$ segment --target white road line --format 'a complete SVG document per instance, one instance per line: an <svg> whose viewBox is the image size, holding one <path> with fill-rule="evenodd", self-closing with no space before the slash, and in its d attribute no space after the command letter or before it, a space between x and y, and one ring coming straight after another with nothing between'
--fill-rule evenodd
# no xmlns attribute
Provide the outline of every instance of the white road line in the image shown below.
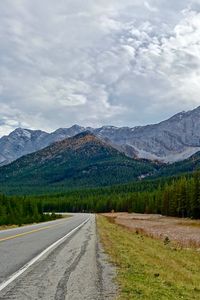
<svg viewBox="0 0 200 300"><path fill-rule="evenodd" d="M67 234L63 237L58 240L41 252L41 253L31 260L16 272L13 274L5 281L0 284L0 292L16 279L21 275L31 266L36 262L44 255L49 251L51 250L59 244L63 242L66 238L70 236L89 221L90 217L89 218L72 230Z"/></svg>

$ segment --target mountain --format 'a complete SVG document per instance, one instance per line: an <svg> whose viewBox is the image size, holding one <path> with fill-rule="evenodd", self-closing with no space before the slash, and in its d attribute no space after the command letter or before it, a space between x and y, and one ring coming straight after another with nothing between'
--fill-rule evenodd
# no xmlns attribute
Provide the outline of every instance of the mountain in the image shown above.
<svg viewBox="0 0 200 300"><path fill-rule="evenodd" d="M189 158L182 161L176 162L175 163L161 166L161 168L151 177L155 177L158 178L162 176L166 177L175 176L183 174L187 174L192 173L195 171L200 170L200 152L197 152Z"/></svg>
<svg viewBox="0 0 200 300"><path fill-rule="evenodd" d="M61 128L50 134L46 132L38 130L33 130L18 128L12 132L7 136L3 136L0 140L0 166L8 164L13 161L23 156L24 155L29 154L42 149L57 141L60 141L64 139L75 135L86 130L82 127L75 125L67 129Z"/></svg>
<svg viewBox="0 0 200 300"><path fill-rule="evenodd" d="M0 140L0 164L7 164L16 159L22 156L27 154L38 150L41 149L41 144L43 148L43 141L47 136L48 134L42 131L38 130L33 131L35 130L24 129L18 128L12 132L7 136L2 137Z"/></svg>
<svg viewBox="0 0 200 300"><path fill-rule="evenodd" d="M44 148L57 141L60 141L67 138L88 130L99 138L109 143L118 150L133 158L141 158L160 161L170 163L186 159L200 150L200 107L190 111L178 113L169 119L157 124L135 127L131 128L125 127L104 126L100 128L92 128L75 125L69 128L61 128L51 133L44 132L44 131L24 129L18 128L9 135L5 136L0 139L0 165L7 164L22 156Z"/></svg>
<svg viewBox="0 0 200 300"><path fill-rule="evenodd" d="M176 161L183 160L189 157L200 150L200 106L194 110L177 114L171 118L158 124L144 126L131 128L126 127L122 128L110 127L105 127L100 129L96 129L94 133L105 138L105 137L111 140L114 146L115 145L121 146L121 149L127 154L131 153L137 157L171 163Z"/></svg>
<svg viewBox="0 0 200 300"><path fill-rule="evenodd" d="M111 185L121 183L129 182L147 174L154 172L158 165L142 160L132 160L89 132L84 132L73 137L56 142L41 150L31 154L22 157L7 165L0 168L0 181L2 192L8 187L9 191L22 192L26 193L29 188L34 192L37 190L43 191L45 188L49 190L58 187L66 189L82 187L90 187Z"/></svg>

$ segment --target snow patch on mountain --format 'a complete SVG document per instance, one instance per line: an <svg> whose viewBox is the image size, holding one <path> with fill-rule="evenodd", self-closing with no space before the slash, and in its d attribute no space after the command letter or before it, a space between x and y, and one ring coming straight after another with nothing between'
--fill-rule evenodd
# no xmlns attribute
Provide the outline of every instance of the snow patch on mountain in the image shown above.
<svg viewBox="0 0 200 300"><path fill-rule="evenodd" d="M138 149L134 147L135 150L137 154L137 157L140 158L156 161L155 160L165 163L173 163L175 162L184 160L188 158L197 152L200 151L200 147L189 147L185 150L183 152L177 153L176 152L169 154L171 155L163 156L156 156L155 154Z"/></svg>
<svg viewBox="0 0 200 300"><path fill-rule="evenodd" d="M117 149L123 152L128 156L160 161L170 163L177 161L184 160L200 150L200 107L199 107L191 111L179 113L164 121L157 124L142 126L137 126L132 128L126 127L104 126L100 128L82 127L76 124L69 128L60 128L52 133L48 133L40 130L34 130L18 128L12 132L7 136L0 138L0 165L8 163L24 155L37 151L46 147L53 143L76 135L85 131L89 131Z"/></svg>

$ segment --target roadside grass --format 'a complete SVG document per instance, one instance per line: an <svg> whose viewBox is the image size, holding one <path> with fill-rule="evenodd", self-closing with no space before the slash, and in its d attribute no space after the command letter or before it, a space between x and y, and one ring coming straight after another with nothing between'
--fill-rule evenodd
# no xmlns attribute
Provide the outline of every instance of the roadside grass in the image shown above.
<svg viewBox="0 0 200 300"><path fill-rule="evenodd" d="M163 299L178 300L182 299L187 300L191 300L200 299L200 254L197 250L176 248L170 244L170 240L168 243L135 233L122 226L115 224L113 218L107 218L97 214L97 223L99 234L105 250L109 255L111 260L117 267L117 281L120 288L118 300L135 299L139 299L158 300Z"/></svg>
<svg viewBox="0 0 200 300"><path fill-rule="evenodd" d="M0 232L2 230L11 229L19 227L19 225L1 225L0 228Z"/></svg>

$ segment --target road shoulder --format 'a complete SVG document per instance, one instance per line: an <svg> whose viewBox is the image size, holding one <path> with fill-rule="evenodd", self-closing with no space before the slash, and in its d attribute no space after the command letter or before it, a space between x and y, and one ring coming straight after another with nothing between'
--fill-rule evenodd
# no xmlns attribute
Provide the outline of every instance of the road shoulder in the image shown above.
<svg viewBox="0 0 200 300"><path fill-rule="evenodd" d="M92 214L90 220L79 230L55 249L46 255L31 267L20 277L1 292L0 299L10 299L14 300L23 299L38 299L47 300L51 299L60 300L77 300L84 299L91 300L114 299L116 291L115 285L113 283L114 270L107 261L107 258L102 249L97 236L95 217Z"/></svg>

